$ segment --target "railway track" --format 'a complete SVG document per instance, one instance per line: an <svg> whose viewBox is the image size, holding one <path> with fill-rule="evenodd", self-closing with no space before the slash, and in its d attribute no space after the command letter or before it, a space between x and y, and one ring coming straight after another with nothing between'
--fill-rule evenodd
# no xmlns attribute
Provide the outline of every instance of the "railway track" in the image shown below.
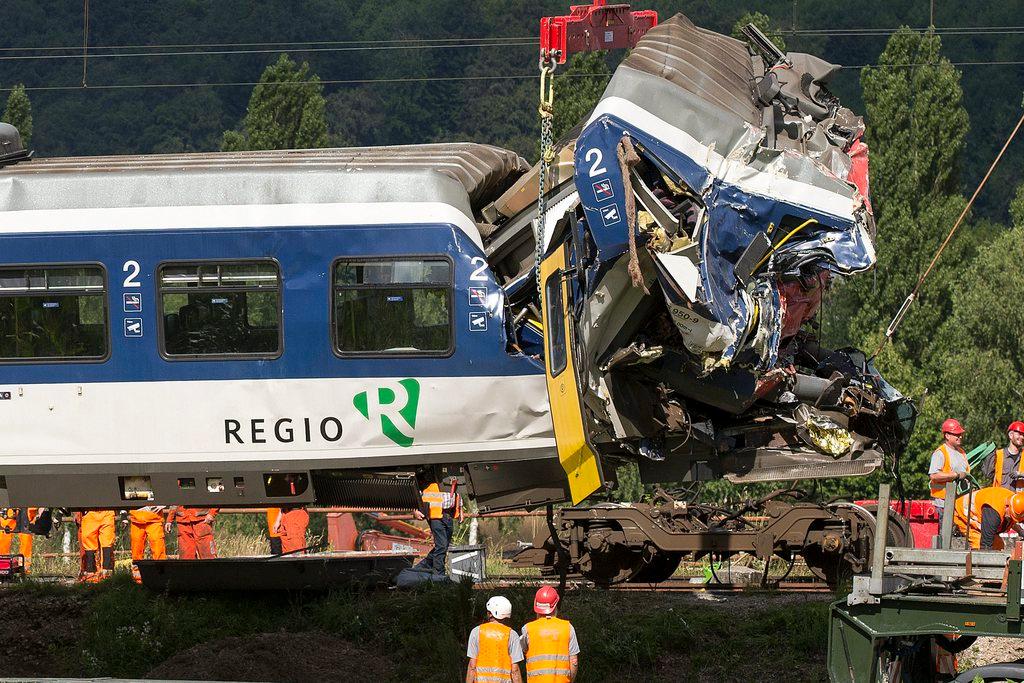
<svg viewBox="0 0 1024 683"><path fill-rule="evenodd" d="M757 591L795 593L832 593L831 589L823 582L794 580L779 582L764 589L756 584L718 583L692 583L689 577L674 577L659 583L624 583L611 586L606 590L633 592L686 592L732 593ZM476 589L489 590L508 587L539 587L545 585L558 585L557 579L511 575L494 577L476 585ZM594 583L580 579L570 579L565 583L568 590L599 589Z"/></svg>

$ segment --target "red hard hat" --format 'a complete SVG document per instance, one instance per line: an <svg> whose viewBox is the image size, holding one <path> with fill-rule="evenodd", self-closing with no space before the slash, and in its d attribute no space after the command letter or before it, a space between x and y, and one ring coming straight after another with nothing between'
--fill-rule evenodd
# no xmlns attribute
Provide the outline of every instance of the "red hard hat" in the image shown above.
<svg viewBox="0 0 1024 683"><path fill-rule="evenodd" d="M950 418L944 421L941 429L942 433L948 433L956 435L963 434L965 431L958 420Z"/></svg>
<svg viewBox="0 0 1024 683"><path fill-rule="evenodd" d="M1020 421L1013 421L1009 426L1007 430L1009 432L1018 432L1024 434L1024 422Z"/></svg>
<svg viewBox="0 0 1024 683"><path fill-rule="evenodd" d="M549 615L554 612L559 601L559 595L556 589L550 586L543 586L537 592L535 596L534 609L535 613L542 615Z"/></svg>
<svg viewBox="0 0 1024 683"><path fill-rule="evenodd" d="M1020 523L1024 518L1024 493L1015 493L1011 498L1009 502L1009 513L1014 522Z"/></svg>

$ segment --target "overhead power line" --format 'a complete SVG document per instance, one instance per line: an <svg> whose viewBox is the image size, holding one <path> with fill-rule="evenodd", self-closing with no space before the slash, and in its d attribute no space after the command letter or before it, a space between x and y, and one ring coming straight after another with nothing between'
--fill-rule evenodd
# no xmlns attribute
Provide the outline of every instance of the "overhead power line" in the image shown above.
<svg viewBox="0 0 1024 683"><path fill-rule="evenodd" d="M397 45L424 43L468 43L538 41L539 36L505 36L503 37L399 39L377 40L332 40L310 41L270 42L199 43L151 44L117 45L91 45L91 49L96 50L149 49L224 48L263 47L289 48L294 46ZM24 46L20 47L0 47L0 52L9 51L81 51L81 46Z"/></svg>
<svg viewBox="0 0 1024 683"><path fill-rule="evenodd" d="M510 42L495 42L447 44L412 44L377 46L350 46L298 48L294 49L274 48L219 50L195 50L152 52L96 52L97 47L91 46L88 55L90 59L107 58L145 58L162 57L238 55L242 54L293 53L310 53L333 52L409 50L479 48L533 46L532 42ZM83 58L84 53L72 54L12 55L0 55L0 61L53 60L77 60Z"/></svg>
<svg viewBox="0 0 1024 683"><path fill-rule="evenodd" d="M536 45L540 36L510 36L506 37L483 37L365 40L332 40L277 42L232 42L103 45L88 45L90 58L101 54L107 56L150 56L149 53L179 56L197 54L239 54L286 51L305 52L343 50L444 49L454 47L472 47ZM851 27L843 28L782 29L777 32L785 35L835 37L858 36L888 36L900 30L896 28ZM931 29L939 35L1024 35L1024 26L980 26L976 27L940 27ZM18 55L22 59L63 58L80 58L83 46L21 46L17 47L0 47L0 52L70 52L70 55ZM147 51L134 54L115 52L121 50ZM930 29L924 26L910 29L921 33ZM186 52L160 52L164 50L174 50Z"/></svg>
<svg viewBox="0 0 1024 683"><path fill-rule="evenodd" d="M319 83L325 85L356 85L443 82L539 79L539 74L527 74L497 75L490 76L404 77L353 79L321 79L317 81L295 81L269 84L283 86ZM212 87L239 87L260 85L260 81L225 81L220 82L150 83L140 83L40 86L26 86L25 91L117 90L126 89L191 88ZM950 62L951 66L962 67L989 66L1017 66L1024 65L1024 60L1007 60L1005 61L978 61ZM840 66L845 70L859 70L867 68L913 68L929 65L924 63L887 64L872 63ZM609 79L612 74L578 73L561 73L558 78L600 77ZM10 92L12 87L0 88L0 92Z"/></svg>
<svg viewBox="0 0 1024 683"><path fill-rule="evenodd" d="M370 79L327 79L264 83L262 85L280 86L294 86L315 84L334 85L355 85L385 83L411 83L436 82L481 81L539 79L539 74L515 74L513 75L435 77L405 77ZM261 85L258 81L236 82L149 83L96 85L38 86L25 87L25 91L113 90L126 89L190 88L209 87L236 87ZM569 73L561 74L559 78L597 77L610 78L610 74ZM14 88L0 88L0 92L7 92Z"/></svg>
<svg viewBox="0 0 1024 683"><path fill-rule="evenodd" d="M930 30L937 34L944 35L1010 35L1024 33L1024 26L981 26L977 27L961 26L946 26L942 27L925 27L909 28L915 32L925 32ZM829 36L842 35L892 35L903 28L888 28L858 27L840 28L785 29L778 29L778 33L790 35Z"/></svg>

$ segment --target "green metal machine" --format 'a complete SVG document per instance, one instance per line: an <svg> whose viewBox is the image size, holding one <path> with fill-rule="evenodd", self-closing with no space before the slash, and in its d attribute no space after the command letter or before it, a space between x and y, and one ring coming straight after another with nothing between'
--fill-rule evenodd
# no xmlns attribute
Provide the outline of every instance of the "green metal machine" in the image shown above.
<svg viewBox="0 0 1024 683"><path fill-rule="evenodd" d="M920 683L1024 680L1024 663L1011 662L984 666L957 674L952 672L952 656L970 646L978 636L1021 637L1022 563L1005 552L958 550L951 549L952 528L951 522L945 523L939 549L887 548L882 535L876 535L871 574L854 577L852 594L831 606L827 662L830 681L848 683ZM885 529L888 522L888 485L881 486L877 524ZM948 488L948 500L952 499L952 483Z"/></svg>

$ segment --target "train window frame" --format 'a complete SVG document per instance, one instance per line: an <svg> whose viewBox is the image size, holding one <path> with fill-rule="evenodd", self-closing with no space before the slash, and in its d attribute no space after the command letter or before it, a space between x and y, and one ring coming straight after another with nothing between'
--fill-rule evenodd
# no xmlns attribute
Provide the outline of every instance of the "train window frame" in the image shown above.
<svg viewBox="0 0 1024 683"><path fill-rule="evenodd" d="M279 260L274 257L238 257L219 259L178 259L162 261L158 263L154 271L155 302L155 312L157 319L157 344L159 353L162 359L169 362L223 361L256 361L281 359L285 351L284 321L284 296L285 290L283 269ZM162 274L165 268L186 266L221 265L236 265L248 263L260 263L273 265L277 276L277 292L279 296L277 310L277 351L271 353L170 354L166 349L165 324L163 309L163 294L193 291L186 288L180 290L164 287L162 280ZM252 291L260 291L256 288L238 287L197 287L193 289L202 292L208 290L232 293Z"/></svg>
<svg viewBox="0 0 1024 683"><path fill-rule="evenodd" d="M547 325L547 341L546 350L550 363L549 377L554 379L560 376L568 366L569 346L569 330L565 324L565 295L563 286L564 274L560 268L549 275L544 284L545 292L544 302L545 312L548 316ZM559 331L560 346L555 346L556 341L555 328ZM557 310L553 311L552 306L554 302L558 304ZM551 318L557 313L557 327L556 321ZM553 289L557 296L552 296ZM554 364L557 357L558 365ZM559 352L556 357L555 350Z"/></svg>
<svg viewBox="0 0 1024 683"><path fill-rule="evenodd" d="M413 254L393 254L346 256L339 256L332 260L330 266L328 284L329 327L331 348L336 357L342 359L367 358L449 358L454 354L456 345L456 313L455 308L456 264L449 254L437 253L417 253ZM417 260L442 260L448 263L450 278L447 284L449 323L449 343L447 349L438 351L342 351L339 347L336 320L336 293L338 289L335 276L337 265L341 262L351 262L414 261ZM359 289L368 287L343 286L342 289ZM372 285L367 288L384 288L380 285ZM413 285L414 288L428 288L422 285Z"/></svg>
<svg viewBox="0 0 1024 683"><path fill-rule="evenodd" d="M102 278L102 288L99 293L103 308L103 317L105 352L102 356L61 357L49 357L41 356L21 358L0 358L0 365L83 364L98 364L107 362L112 356L111 315L110 297L112 293L109 284L108 272L105 264L98 261L83 261L81 262L50 262L10 263L0 264L0 271L10 269L26 270L39 269L70 269L92 267L99 268ZM37 297L52 294L52 291L43 290L35 291L29 290L22 295ZM0 297L7 297L0 289Z"/></svg>

